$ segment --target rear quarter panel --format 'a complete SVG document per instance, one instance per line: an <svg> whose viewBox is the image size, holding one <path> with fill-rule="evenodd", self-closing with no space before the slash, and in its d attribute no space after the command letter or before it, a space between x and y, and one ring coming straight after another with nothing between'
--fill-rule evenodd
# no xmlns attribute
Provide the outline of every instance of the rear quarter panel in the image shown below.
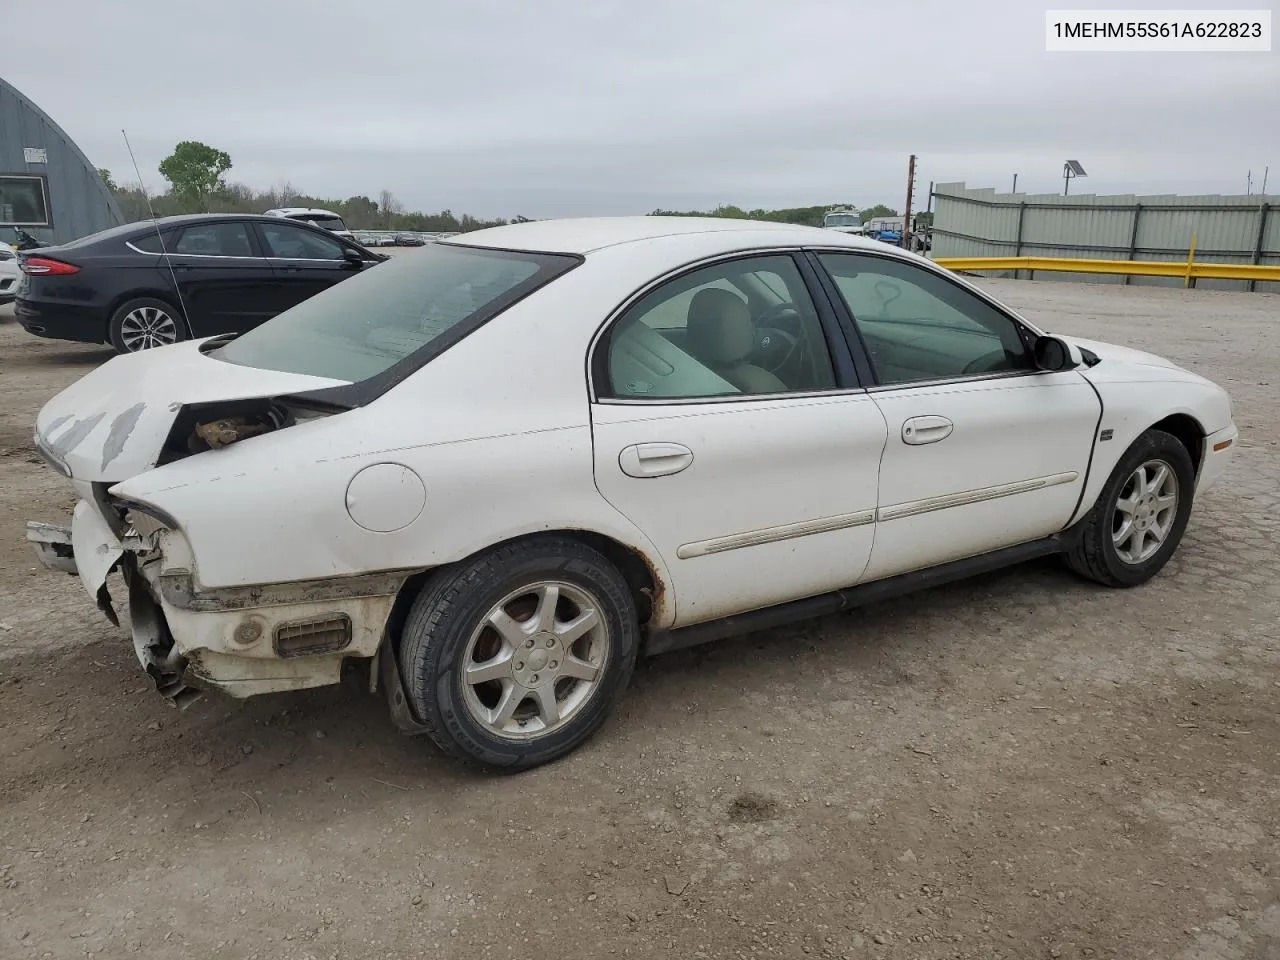
<svg viewBox="0 0 1280 960"><path fill-rule="evenodd" d="M112 488L117 495L154 504L176 518L191 544L200 587L223 587L349 576L370 571L433 567L464 558L491 545L547 530L578 529L605 535L644 555L661 586L670 583L662 559L646 537L602 498L596 488L586 380L586 347L602 316L598 294L609 304L613 294L599 288L599 275L574 271L478 330L372 404L200 454L139 475ZM379 534L362 528L348 514L347 489L358 471L377 463L403 464L419 476L427 494L421 512L398 530ZM664 627L674 618L674 599L662 587L653 622Z"/></svg>

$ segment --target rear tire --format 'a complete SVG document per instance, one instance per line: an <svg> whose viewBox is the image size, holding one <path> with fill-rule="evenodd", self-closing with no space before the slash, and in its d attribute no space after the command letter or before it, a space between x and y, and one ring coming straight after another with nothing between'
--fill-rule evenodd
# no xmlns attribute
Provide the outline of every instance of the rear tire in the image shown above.
<svg viewBox="0 0 1280 960"><path fill-rule="evenodd" d="M577 749L596 732L632 677L640 635L634 599L622 575L602 554L573 539L547 536L502 547L438 573L424 587L411 608L402 633L401 658L407 695L434 742L450 757L490 771L513 772L548 763Z"/></svg>
<svg viewBox="0 0 1280 960"><path fill-rule="evenodd" d="M1191 513L1196 474L1190 454L1178 438L1155 428L1141 434L1119 461L1065 556L1068 566L1079 575L1111 587L1132 587L1147 582L1163 568L1179 545Z"/></svg>
<svg viewBox="0 0 1280 960"><path fill-rule="evenodd" d="M113 314L109 323L109 339L118 354L133 353L159 346L164 346L187 339L187 326L179 311L167 302L156 298L145 297L130 300L121 305Z"/></svg>

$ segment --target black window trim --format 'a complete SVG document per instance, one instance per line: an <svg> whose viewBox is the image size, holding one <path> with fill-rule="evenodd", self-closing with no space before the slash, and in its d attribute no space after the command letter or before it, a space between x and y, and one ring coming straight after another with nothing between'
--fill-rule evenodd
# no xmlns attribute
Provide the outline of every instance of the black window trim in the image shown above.
<svg viewBox="0 0 1280 960"><path fill-rule="evenodd" d="M816 279L799 246L771 246L716 254L682 264L647 282L628 295L607 316L590 339L586 359L586 369L589 404L606 406L667 406L736 403L833 397L866 393L866 388L858 377L845 335L839 323L837 312L820 286L815 286ZM838 384L831 389L755 394L735 394L705 397L614 397L602 394L597 385L609 382L608 353L611 333L628 311L645 296L664 285L703 268L736 261L784 255L791 259L816 310Z"/></svg>
<svg viewBox="0 0 1280 960"><path fill-rule="evenodd" d="M372 377L344 385L283 395L275 399L287 402L293 401L319 409L341 411L366 406L383 396L419 370L489 322L529 296L580 266L586 260L582 254L547 251L535 251L454 243L449 245L483 255L514 254L531 259L540 266L535 274L491 302L471 317ZM225 335L209 342L204 349L210 351L233 341L239 335ZM543 268L550 268L547 274L542 274Z"/></svg>
<svg viewBox="0 0 1280 960"><path fill-rule="evenodd" d="M53 228L55 224L50 199L48 180L48 175L44 173L28 172L16 172L0 172L0 180L11 179L19 179L34 180L38 182L41 192L45 220L41 222L25 221L5 222L7 227Z"/></svg>
<svg viewBox="0 0 1280 960"><path fill-rule="evenodd" d="M835 279L820 258L821 254L852 255L896 262L923 270L972 295L1012 323L1029 354L1036 339L1044 334L976 286L963 282L948 271L930 263L926 265L905 257L855 247L824 246L806 248L812 256L814 269L825 278L834 293L835 308L842 327L856 344L855 357L860 371L865 371L868 392L875 393L953 384L1000 380L1043 375L1044 371L1034 368L1023 370L1001 371L888 384L881 384L870 361L870 356L850 309L835 284Z"/></svg>

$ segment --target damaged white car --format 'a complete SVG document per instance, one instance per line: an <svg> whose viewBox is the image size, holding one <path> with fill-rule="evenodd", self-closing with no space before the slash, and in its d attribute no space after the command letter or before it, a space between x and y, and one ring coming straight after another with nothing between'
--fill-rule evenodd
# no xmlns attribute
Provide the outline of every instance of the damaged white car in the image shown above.
<svg viewBox="0 0 1280 960"><path fill-rule="evenodd" d="M371 689L384 691L400 728L427 734L452 756L497 770L526 768L566 754L591 736L628 682L636 657L828 612L1052 553L1100 583L1124 588L1148 581L1178 547L1196 495L1220 475L1237 437L1228 396L1215 384L1148 353L1047 334L968 283L918 256L834 231L749 222L647 217L526 223L458 236L341 283L248 332L115 357L49 402L36 420L36 446L81 494L70 528L33 522L27 535L50 567L75 572L109 618L125 598L136 655L163 694L180 704L205 688L239 697L337 683L344 666L369 669ZM108 595L108 574L120 571L128 598Z"/></svg>

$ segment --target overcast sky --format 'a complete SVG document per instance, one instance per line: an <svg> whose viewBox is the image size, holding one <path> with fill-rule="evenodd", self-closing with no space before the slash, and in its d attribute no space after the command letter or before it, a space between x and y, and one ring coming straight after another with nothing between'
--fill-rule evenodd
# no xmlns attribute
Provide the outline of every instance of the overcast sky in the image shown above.
<svg viewBox="0 0 1280 960"><path fill-rule="evenodd" d="M956 180L1007 190L1017 172L1019 190L1060 192L1063 160L1079 158L1089 174L1072 192L1242 193L1251 167L1256 192L1264 165L1272 164L1270 192L1280 191L1280 51L1254 54L1052 54L1044 51L1044 4L1017 0L378 0L60 0L52 4L0 0L0 74L48 112L98 165L110 168L119 181L136 180L119 130L127 129L148 187L163 187L156 165L180 139L197 139L230 152L233 179L261 188L287 180L307 193L337 197L391 190L406 207L490 216L643 213L656 207L705 208L720 203L772 207L841 201L902 207L908 154L918 154L918 185ZM1195 0L1195 8L1269 7L1276 0L1230 3ZM1054 7L1096 8L1107 4L1060 1Z"/></svg>

